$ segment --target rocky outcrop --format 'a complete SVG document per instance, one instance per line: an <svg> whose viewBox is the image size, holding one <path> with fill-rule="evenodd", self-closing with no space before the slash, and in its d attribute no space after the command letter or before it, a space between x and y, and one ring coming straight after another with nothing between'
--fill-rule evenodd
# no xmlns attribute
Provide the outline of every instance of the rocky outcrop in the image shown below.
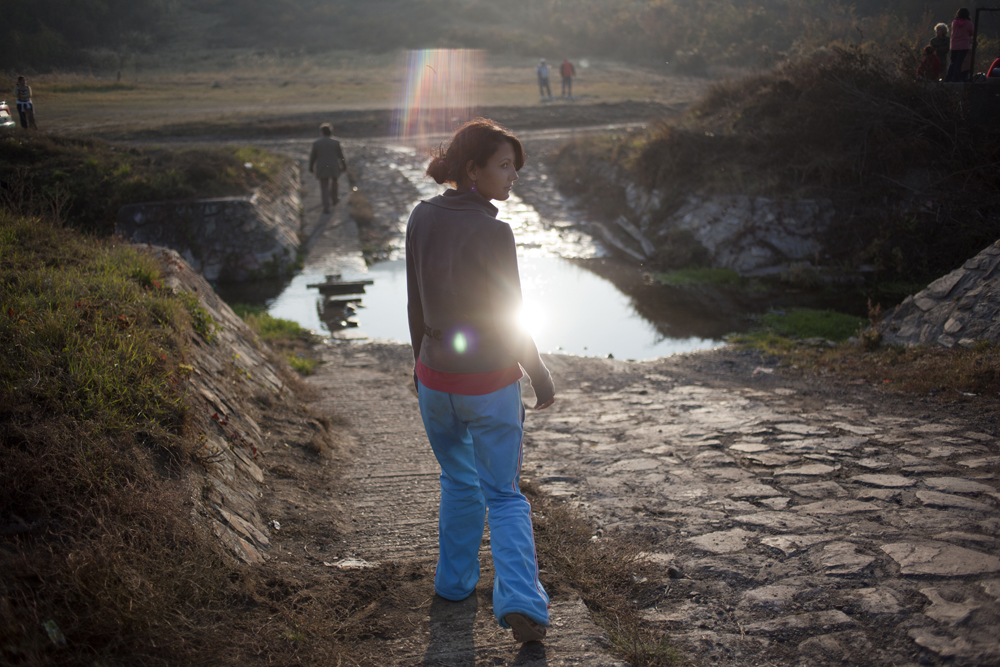
<svg viewBox="0 0 1000 667"><path fill-rule="evenodd" d="M167 247L177 251L191 267L211 282L235 282L258 278L290 276L300 262L299 254L300 206L298 168L285 167L277 179L277 187L272 191L262 189L248 196L187 201L172 201L140 203L123 206L117 215L116 234L134 242Z"/></svg>
<svg viewBox="0 0 1000 667"><path fill-rule="evenodd" d="M969 347L982 340L1000 344L1000 240L969 260L960 268L935 281L919 293L908 297L898 306L887 313L879 328L885 342L908 345L941 345L949 348L958 345Z"/></svg>
<svg viewBox="0 0 1000 667"><path fill-rule="evenodd" d="M670 244L679 232L689 234L694 241L705 249L712 267L732 269L747 276L776 274L810 265L818 265L826 253L822 240L834 219L835 213L831 200L778 199L737 195L713 195L689 193L678 207L667 206L663 193L639 185L626 170L603 161L594 161L586 167L593 181L619 188L624 194L626 210L613 224L593 223L599 233L615 252L640 262L657 257L660 249Z"/></svg>
<svg viewBox="0 0 1000 667"><path fill-rule="evenodd" d="M832 203L827 201L782 199L740 196L701 196L689 195L681 207L661 225L659 235L664 236L673 230L687 230L708 252L714 267L734 269L742 275L766 273L773 268L784 268L794 263L814 261L824 250L820 240L832 221L834 214Z"/></svg>

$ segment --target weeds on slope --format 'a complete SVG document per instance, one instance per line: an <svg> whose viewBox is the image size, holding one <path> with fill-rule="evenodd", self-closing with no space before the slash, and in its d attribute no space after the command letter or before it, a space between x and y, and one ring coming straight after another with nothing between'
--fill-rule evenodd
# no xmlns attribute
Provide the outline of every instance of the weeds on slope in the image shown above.
<svg viewBox="0 0 1000 667"><path fill-rule="evenodd" d="M0 349L0 487L0 662L32 665L177 664L212 653L201 639L214 622L213 610L241 578L240 572L225 565L187 520L186 495L174 481L188 455L182 435L186 417L182 389L186 337L192 335L191 301L161 287L157 263L130 248L86 238L39 219L21 218L0 210Z"/></svg>

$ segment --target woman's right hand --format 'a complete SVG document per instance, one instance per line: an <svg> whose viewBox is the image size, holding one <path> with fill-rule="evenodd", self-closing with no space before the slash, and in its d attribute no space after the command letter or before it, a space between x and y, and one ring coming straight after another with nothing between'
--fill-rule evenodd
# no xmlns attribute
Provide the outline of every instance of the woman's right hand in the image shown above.
<svg viewBox="0 0 1000 667"><path fill-rule="evenodd" d="M536 404L533 409L536 410L542 410L547 408L553 405L555 398L553 397L547 401L543 404Z"/></svg>

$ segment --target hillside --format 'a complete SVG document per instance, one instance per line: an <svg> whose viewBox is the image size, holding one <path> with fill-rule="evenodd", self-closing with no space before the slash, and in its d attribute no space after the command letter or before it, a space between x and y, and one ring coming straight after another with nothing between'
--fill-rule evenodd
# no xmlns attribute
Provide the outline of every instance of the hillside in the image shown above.
<svg viewBox="0 0 1000 667"><path fill-rule="evenodd" d="M646 64L665 64L688 73L704 73L709 65L734 68L768 67L790 56L800 55L826 45L857 40L885 44L901 39L917 47L929 40L934 22L951 20L955 8L942 0L870 0L852 5L831 2L815 3L804 0L712 0L699 4L696 12L682 0L512 0L501 8L484 0L372 0L364 3L347 0L210 0L202 2L150 0L73 3L62 0L39 0L11 5L0 33L0 61L4 69L17 68L34 72L86 68L115 71L141 58L166 59L194 52L245 49L262 52L322 53L339 50L355 50L373 53L422 48L480 48L499 53L548 54L553 57L613 57ZM994 52L1000 26L983 24L989 39L979 46Z"/></svg>

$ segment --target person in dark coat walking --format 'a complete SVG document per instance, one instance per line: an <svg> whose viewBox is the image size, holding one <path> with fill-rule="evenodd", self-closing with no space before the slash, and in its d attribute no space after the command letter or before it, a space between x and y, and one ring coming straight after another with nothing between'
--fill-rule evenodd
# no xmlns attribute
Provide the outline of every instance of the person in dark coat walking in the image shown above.
<svg viewBox="0 0 1000 667"><path fill-rule="evenodd" d="M323 136L314 142L312 147L309 164L309 173L314 173L319 181L322 195L323 213L330 213L332 205L336 205L339 201L339 195L338 180L341 173L347 169L346 161L339 141L332 137L332 126L328 123L324 123L320 128Z"/></svg>

